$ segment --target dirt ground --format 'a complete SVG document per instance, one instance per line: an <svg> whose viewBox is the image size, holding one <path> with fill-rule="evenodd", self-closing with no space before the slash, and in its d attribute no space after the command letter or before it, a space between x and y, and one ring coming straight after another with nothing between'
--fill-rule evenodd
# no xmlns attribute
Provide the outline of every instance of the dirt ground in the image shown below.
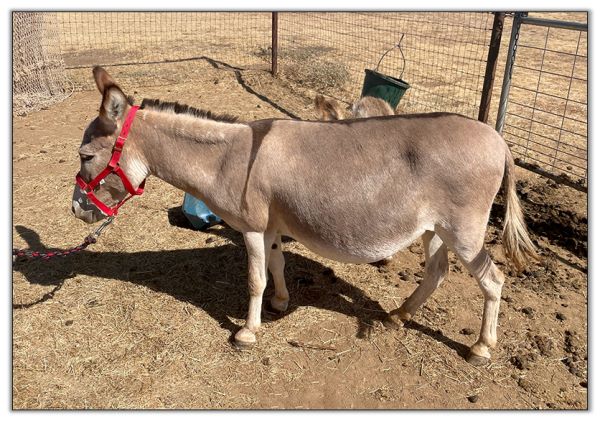
<svg viewBox="0 0 600 421"><path fill-rule="evenodd" d="M488 366L472 367L464 359L469 346L474 343L480 324L484 299L476 283L452 254L450 276L409 323L397 331L385 329L381 322L387 311L397 308L419 283L423 273L423 252L419 243L397 254L389 266L343 264L321 258L291 239L284 244L287 283L291 296L290 308L283 316L264 312L258 344L251 350L238 351L231 344L232 335L242 326L247 306L245 249L240 235L224 225L202 232L191 230L180 210L183 193L153 176L146 184L146 194L129 202L99 242L80 254L44 262L16 262L13 266L13 408L500 408L587 409L587 196L525 171L519 171L519 190L529 227L542 255L542 263L519 275L506 268L499 238L504 211L500 202L493 208L487 244L507 279L502 296L499 324L499 343ZM79 243L91 228L72 216L70 210L74 176L79 167L77 152L83 129L98 110L98 92L79 92L49 109L13 118L13 245L18 248L67 248ZM139 88L124 86L139 101L144 97L178 101L217 112L235 113L245 120L294 115L314 119L310 96L284 82L260 73L237 74L201 61L151 67L158 73L188 71L190 83ZM325 349L292 346L295 341ZM117 81L123 69L113 68ZM269 284L264 300L273 293Z"/></svg>

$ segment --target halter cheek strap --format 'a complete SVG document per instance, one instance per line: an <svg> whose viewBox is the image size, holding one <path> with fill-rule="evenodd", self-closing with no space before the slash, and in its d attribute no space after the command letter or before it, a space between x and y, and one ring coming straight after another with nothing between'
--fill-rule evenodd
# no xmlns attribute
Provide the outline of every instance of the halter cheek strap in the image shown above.
<svg viewBox="0 0 600 421"><path fill-rule="evenodd" d="M129 132L139 106L132 106L128 113L118 137L113 148L111 159L105 168L90 182L86 183L79 172L76 176L76 183L86 194L89 200L103 213L108 216L117 215L119 208L128 200L136 195L141 195L145 188L145 178L136 190L119 164L124 144L127 139ZM104 179L112 173L118 175L129 194L128 196L112 207L105 204L97 198L93 191L98 185L103 183Z"/></svg>

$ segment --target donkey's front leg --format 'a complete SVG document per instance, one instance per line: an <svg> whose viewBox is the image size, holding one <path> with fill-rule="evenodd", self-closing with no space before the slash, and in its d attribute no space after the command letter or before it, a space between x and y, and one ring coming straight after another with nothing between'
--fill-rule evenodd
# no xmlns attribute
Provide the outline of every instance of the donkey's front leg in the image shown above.
<svg viewBox="0 0 600 421"><path fill-rule="evenodd" d="M247 232L243 234L247 250L248 260L248 288L250 297L249 302L249 307L245 325L235 336L235 340L236 344L243 347L251 346L256 342L256 338L255 334L259 329L261 322L261 315L262 299L267 280L266 275L266 263L269 258L270 245L274 242L274 234L270 234L261 232Z"/></svg>

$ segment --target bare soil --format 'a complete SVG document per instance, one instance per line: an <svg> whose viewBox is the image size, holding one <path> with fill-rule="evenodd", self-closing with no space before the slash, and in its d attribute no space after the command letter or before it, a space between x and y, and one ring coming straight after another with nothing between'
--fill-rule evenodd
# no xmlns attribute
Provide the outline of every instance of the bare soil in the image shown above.
<svg viewBox="0 0 600 421"><path fill-rule="evenodd" d="M389 266L343 264L321 258L291 239L285 241L286 277L291 296L291 308L281 316L264 311L264 324L254 349L240 351L231 346L231 337L243 323L247 306L245 249L240 235L226 226L216 226L205 232L191 230L180 210L184 193L156 178L148 180L146 194L126 204L113 226L95 245L76 255L44 262L16 262L13 267L13 408L511 408L587 409L587 196L524 171L519 171L519 190L528 224L543 260L520 275L505 266L499 237L504 212L501 200L493 207L487 241L490 252L507 275L499 321L499 343L488 366L472 367L464 359L470 345L476 341L484 300L476 283L452 254L450 275L409 324L396 331L383 328L381 321L388 311L398 307L422 279L424 258L420 243L397 254ZM70 214L73 179L79 167L77 152L83 129L98 111L99 93L81 91L53 108L13 118L13 245L18 248L66 248L79 243L91 228ZM295 116L312 119L312 94L262 73L237 73L200 61L134 67L137 74L188 74L189 82L141 88L126 84L125 90L139 101L144 97L175 100L202 108L239 115L243 120ZM117 80L131 70L117 66L111 70ZM269 285L264 301L273 294Z"/></svg>

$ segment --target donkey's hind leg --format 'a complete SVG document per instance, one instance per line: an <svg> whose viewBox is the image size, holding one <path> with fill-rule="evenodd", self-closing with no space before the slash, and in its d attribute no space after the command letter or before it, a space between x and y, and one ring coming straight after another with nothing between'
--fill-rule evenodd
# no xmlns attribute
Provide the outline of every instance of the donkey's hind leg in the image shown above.
<svg viewBox="0 0 600 421"><path fill-rule="evenodd" d="M484 296L484 308L482 322L479 339L471 348L468 361L475 365L479 365L487 363L490 357L489 348L495 348L497 341L497 336L496 332L502 287L505 279L503 274L493 262L484 248L481 248L480 252L473 259L468 262L464 262L469 271L477 280Z"/></svg>
<svg viewBox="0 0 600 421"><path fill-rule="evenodd" d="M427 231L422 236L426 259L424 279L411 295L405 300L401 307L391 312L385 322L388 327L398 327L398 321L409 321L416 311L438 287L444 279L448 273L448 263L447 248L440 237L431 231Z"/></svg>
<svg viewBox="0 0 600 421"><path fill-rule="evenodd" d="M484 296L484 307L480 335L477 341L470 349L470 353L467 360L474 365L482 365L487 363L491 356L488 348L495 348L497 341L496 331L502 287L504 282L504 275L493 262L484 248L485 224L482 229L477 229L473 231L467 231L468 235L456 236L451 233L444 233L444 240L455 252L465 266L477 281Z"/></svg>
<svg viewBox="0 0 600 421"><path fill-rule="evenodd" d="M283 254L281 243L281 235L278 233L272 246L269 259L268 268L273 278L275 293L271 298L270 303L272 308L277 311L282 312L286 311L289 303L289 294L286 285L284 274L285 260Z"/></svg>

